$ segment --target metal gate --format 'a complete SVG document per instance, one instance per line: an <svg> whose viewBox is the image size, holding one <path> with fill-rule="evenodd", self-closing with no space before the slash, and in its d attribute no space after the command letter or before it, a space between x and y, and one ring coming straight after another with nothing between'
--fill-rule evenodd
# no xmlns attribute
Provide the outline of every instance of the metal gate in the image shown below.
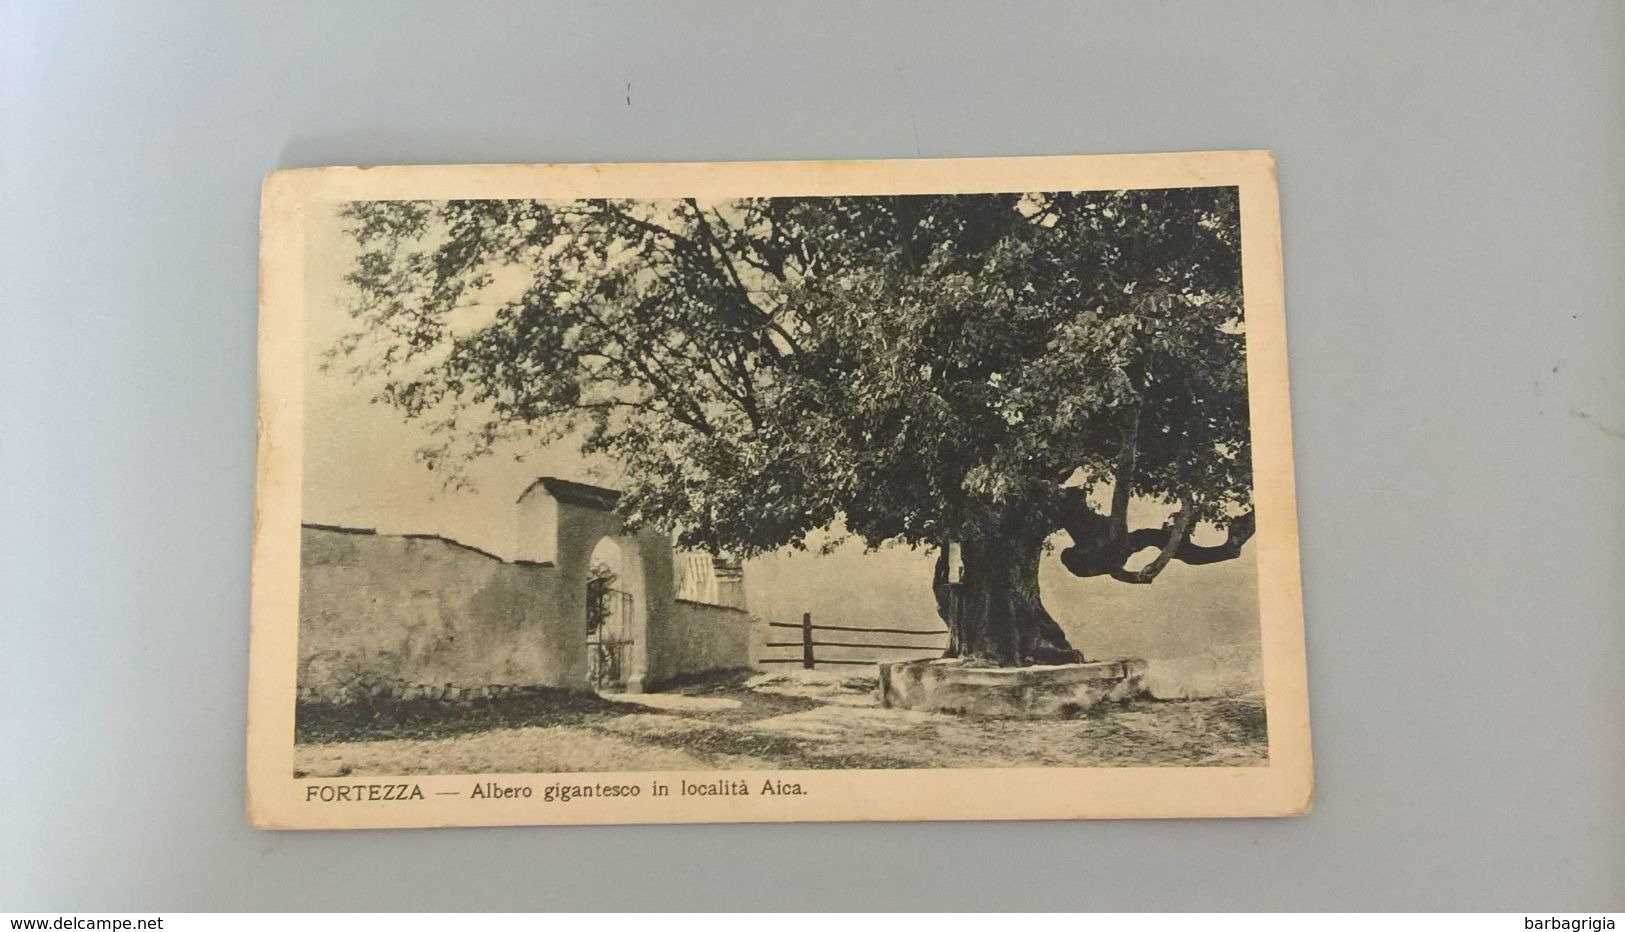
<svg viewBox="0 0 1625 932"><path fill-rule="evenodd" d="M590 580L588 585L586 642L588 651L589 681L595 690L614 690L625 686L634 644L635 601L630 593L610 588L596 580Z"/></svg>

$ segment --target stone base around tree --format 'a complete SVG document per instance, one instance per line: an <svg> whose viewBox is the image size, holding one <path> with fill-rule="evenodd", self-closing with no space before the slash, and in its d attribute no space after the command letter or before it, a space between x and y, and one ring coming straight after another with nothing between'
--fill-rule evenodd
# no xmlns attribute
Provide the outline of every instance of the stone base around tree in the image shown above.
<svg viewBox="0 0 1625 932"><path fill-rule="evenodd" d="M1134 659L1062 665L1002 668L969 666L953 658L879 663L878 699L883 707L945 712L985 717L1056 718L1077 714L1104 702L1122 702L1149 695L1145 684L1146 662Z"/></svg>

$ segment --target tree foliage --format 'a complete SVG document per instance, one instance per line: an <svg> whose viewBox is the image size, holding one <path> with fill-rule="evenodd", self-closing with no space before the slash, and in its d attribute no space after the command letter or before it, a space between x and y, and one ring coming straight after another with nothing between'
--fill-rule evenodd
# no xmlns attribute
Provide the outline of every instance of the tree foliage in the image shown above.
<svg viewBox="0 0 1625 932"><path fill-rule="evenodd" d="M358 373L382 377L380 399L435 425L442 441L427 457L442 470L510 441L546 442L569 436L625 465L628 480L621 506L628 520L669 529L687 546L746 555L792 546L839 519L865 543L1042 542L1061 529L1073 538L1060 557L1073 573L1147 583L1172 559L1198 563L1233 557L1253 531L1238 209L1233 187L1078 193L698 200L357 202L345 210L360 251L351 273L358 329L334 350ZM470 320L470 308L503 267L522 269L529 287L490 316ZM1162 528L1128 528L1128 503L1136 495L1174 505L1174 516ZM1190 534L1203 523L1229 532L1220 546L1197 546ZM1150 564L1127 570L1134 553L1154 549Z"/></svg>

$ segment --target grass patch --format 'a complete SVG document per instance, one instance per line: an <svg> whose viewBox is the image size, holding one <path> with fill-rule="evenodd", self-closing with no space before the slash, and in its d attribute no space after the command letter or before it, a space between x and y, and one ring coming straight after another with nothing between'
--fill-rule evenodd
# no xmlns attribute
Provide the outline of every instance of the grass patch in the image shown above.
<svg viewBox="0 0 1625 932"><path fill-rule="evenodd" d="M916 765L902 760L857 753L845 753L815 741L719 727L676 733L646 733L639 736L641 742L707 756L714 755L743 756L772 761L779 767L786 769L905 769Z"/></svg>
<svg viewBox="0 0 1625 932"><path fill-rule="evenodd" d="M1267 744L1268 737L1266 708L1262 701L1255 701L1222 699L1212 701L1211 716L1218 722L1229 728L1237 742Z"/></svg>
<svg viewBox="0 0 1625 932"><path fill-rule="evenodd" d="M602 718L641 714L649 710L633 705L612 702L592 693L537 687L510 696L464 701L367 699L348 703L300 703L296 706L295 740L297 744L339 742L346 743L406 739L413 740L438 739L508 728L583 724Z"/></svg>
<svg viewBox="0 0 1625 932"><path fill-rule="evenodd" d="M687 695L697 695L726 694L731 696L737 693L755 672L750 667L727 670L680 674L661 681L655 689L662 692L680 692Z"/></svg>

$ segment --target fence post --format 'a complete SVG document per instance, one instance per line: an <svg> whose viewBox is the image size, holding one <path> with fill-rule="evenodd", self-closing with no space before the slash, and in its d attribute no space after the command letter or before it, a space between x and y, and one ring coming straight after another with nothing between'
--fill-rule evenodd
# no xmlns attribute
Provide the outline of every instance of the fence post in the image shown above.
<svg viewBox="0 0 1625 932"><path fill-rule="evenodd" d="M811 671L815 667L815 661L811 613L804 613L802 620L803 668Z"/></svg>

